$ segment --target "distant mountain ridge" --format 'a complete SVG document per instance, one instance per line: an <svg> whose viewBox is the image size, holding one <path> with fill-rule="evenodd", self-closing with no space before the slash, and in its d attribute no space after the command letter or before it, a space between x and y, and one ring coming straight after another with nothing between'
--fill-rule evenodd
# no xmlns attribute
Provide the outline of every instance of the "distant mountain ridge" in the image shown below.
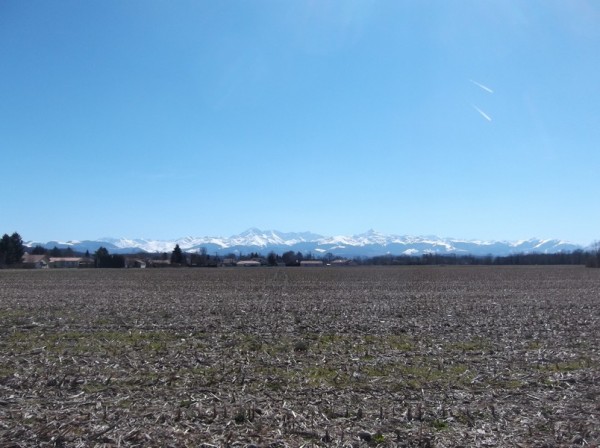
<svg viewBox="0 0 600 448"><path fill-rule="evenodd" d="M363 256L375 256L388 254L399 255L420 255L428 253L486 256L490 255L499 256L517 253L556 253L583 249L579 245L555 239L533 239L517 241L492 241L470 240L432 236L415 236L383 234L372 229L364 233L350 236L324 236L309 232L282 232L275 230L263 230L251 228L241 233L228 237L185 237L174 240L133 239L123 238L102 238L94 240L58 242L54 241L43 243L30 241L25 244L32 247L38 244L48 249L70 247L76 251L84 252L88 250L92 253L102 246L108 249L110 253L161 252L171 252L177 243L185 252L198 252L204 249L210 254L226 255L230 253L243 254L258 252L264 255L271 251L281 254L290 250L317 255L328 253L338 256L350 257Z"/></svg>

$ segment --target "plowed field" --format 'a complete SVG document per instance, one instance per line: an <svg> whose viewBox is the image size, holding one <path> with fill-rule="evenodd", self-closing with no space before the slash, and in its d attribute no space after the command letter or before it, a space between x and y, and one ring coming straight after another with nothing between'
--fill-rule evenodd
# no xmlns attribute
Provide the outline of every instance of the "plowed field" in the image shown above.
<svg viewBox="0 0 600 448"><path fill-rule="evenodd" d="M457 267L345 268L268 268L0 271L0 446L206 446L296 447L301 446L597 446L600 442L600 270L566 267Z"/></svg>

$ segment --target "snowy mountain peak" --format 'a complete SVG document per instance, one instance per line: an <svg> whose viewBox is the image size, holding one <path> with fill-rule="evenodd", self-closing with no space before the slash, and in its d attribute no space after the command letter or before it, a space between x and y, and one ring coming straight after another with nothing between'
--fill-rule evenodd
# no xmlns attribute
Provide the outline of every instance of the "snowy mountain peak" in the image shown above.
<svg viewBox="0 0 600 448"><path fill-rule="evenodd" d="M389 235L370 229L365 232L351 236L342 235L327 237L310 232L282 232L275 230L263 230L256 228L250 228L239 234L228 237L200 237L188 236L173 240L134 239L128 238L103 238L93 241L70 241L66 243L50 242L41 245L48 248L56 247L70 247L81 252L94 251L102 245L114 253L151 252L171 252L177 243L183 251L194 252L204 250L208 252L225 255L232 252L242 253L255 252L267 253L271 251L281 253L290 250L303 252L330 253L336 256L373 256L387 254L397 254L418 255L426 253L488 255L505 255L513 253L552 253L576 250L582 248L572 243L559 240L533 238L528 240L512 241L487 241L427 236ZM32 246L40 243L30 241L27 245Z"/></svg>

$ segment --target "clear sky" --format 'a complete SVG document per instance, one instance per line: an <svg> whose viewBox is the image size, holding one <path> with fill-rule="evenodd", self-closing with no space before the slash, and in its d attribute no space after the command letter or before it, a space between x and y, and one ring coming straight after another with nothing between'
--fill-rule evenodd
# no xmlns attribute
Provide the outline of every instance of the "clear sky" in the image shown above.
<svg viewBox="0 0 600 448"><path fill-rule="evenodd" d="M92 1L1 0L0 5L0 163L3 193L0 202L0 233L18 231L25 240L91 239L105 236L167 239L190 235L230 236L251 227L289 231L308 230L326 235L362 233L370 228L386 233L485 239L559 238L585 244L600 238L600 2L589 0L359 1L355 0L217 1L114 0Z"/></svg>

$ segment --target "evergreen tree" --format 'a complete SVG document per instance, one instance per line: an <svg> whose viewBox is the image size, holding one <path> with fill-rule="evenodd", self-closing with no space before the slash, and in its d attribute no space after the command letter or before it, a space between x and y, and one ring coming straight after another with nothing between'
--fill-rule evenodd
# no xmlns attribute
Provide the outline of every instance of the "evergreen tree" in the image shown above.
<svg viewBox="0 0 600 448"><path fill-rule="evenodd" d="M295 266L299 264L298 258L297 258L296 254L292 251L288 251L282 254L283 263L284 262L286 266Z"/></svg>
<svg viewBox="0 0 600 448"><path fill-rule="evenodd" d="M4 234L0 240L0 264L10 265L20 263L24 253L24 247L22 239L18 233L14 232L11 236Z"/></svg>
<svg viewBox="0 0 600 448"><path fill-rule="evenodd" d="M8 264L8 260L11 242L8 234L4 234L0 240L0 265L3 265Z"/></svg>
<svg viewBox="0 0 600 448"><path fill-rule="evenodd" d="M270 266L276 266L277 264L277 255L272 251L268 254L267 259L267 261Z"/></svg>
<svg viewBox="0 0 600 448"><path fill-rule="evenodd" d="M171 255L170 259L172 264L182 264L184 261L184 257L181 249L177 243Z"/></svg>
<svg viewBox="0 0 600 448"><path fill-rule="evenodd" d="M15 231L10 237L12 249L12 263L20 263L24 254L25 250L24 249L24 245L21 236Z"/></svg>
<svg viewBox="0 0 600 448"><path fill-rule="evenodd" d="M110 255L107 249L102 246L98 248L94 254L95 262L96 267L100 268L101 267L107 267L108 261L110 257Z"/></svg>

